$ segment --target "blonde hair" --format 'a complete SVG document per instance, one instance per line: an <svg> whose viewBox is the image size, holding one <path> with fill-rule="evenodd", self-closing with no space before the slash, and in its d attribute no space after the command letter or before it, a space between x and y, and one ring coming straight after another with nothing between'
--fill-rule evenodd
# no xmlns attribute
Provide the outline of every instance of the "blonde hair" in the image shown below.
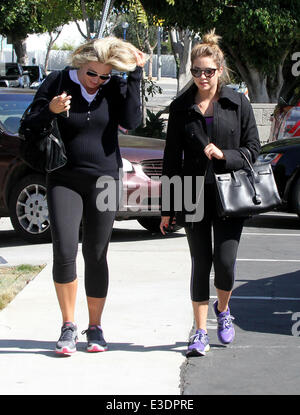
<svg viewBox="0 0 300 415"><path fill-rule="evenodd" d="M136 61L135 52L136 48L130 43L114 37L107 37L90 41L78 47L71 55L71 65L76 68L79 68L86 63L93 61L113 66L112 68L123 72L132 71L136 68Z"/></svg>
<svg viewBox="0 0 300 415"><path fill-rule="evenodd" d="M219 79L219 89L221 85L231 82L230 81L229 68L226 66L224 54L219 46L219 42L222 36L218 36L215 32L215 28L202 37L202 42L197 44L192 48L191 55L191 64L193 65L194 60L199 57L209 57L213 59L218 69L223 68L223 72Z"/></svg>

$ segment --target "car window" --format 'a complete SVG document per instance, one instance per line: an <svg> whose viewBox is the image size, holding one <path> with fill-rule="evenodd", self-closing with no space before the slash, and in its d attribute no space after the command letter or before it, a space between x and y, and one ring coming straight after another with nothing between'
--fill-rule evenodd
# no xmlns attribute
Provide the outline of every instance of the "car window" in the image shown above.
<svg viewBox="0 0 300 415"><path fill-rule="evenodd" d="M4 129L9 133L17 133L18 131L21 118L25 110L33 100L34 95L28 94L0 94L0 126Z"/></svg>
<svg viewBox="0 0 300 415"><path fill-rule="evenodd" d="M280 126L280 130L278 135L278 139L292 138L296 137L300 137L300 107L298 106L294 107L288 111L283 120Z"/></svg>
<svg viewBox="0 0 300 415"><path fill-rule="evenodd" d="M20 75L18 66L17 65L13 65L5 63L1 63L0 66L0 75L3 76L18 76Z"/></svg>
<svg viewBox="0 0 300 415"><path fill-rule="evenodd" d="M37 66L23 66L24 71L28 71L28 72L30 79L31 83L38 80L39 78L39 67Z"/></svg>

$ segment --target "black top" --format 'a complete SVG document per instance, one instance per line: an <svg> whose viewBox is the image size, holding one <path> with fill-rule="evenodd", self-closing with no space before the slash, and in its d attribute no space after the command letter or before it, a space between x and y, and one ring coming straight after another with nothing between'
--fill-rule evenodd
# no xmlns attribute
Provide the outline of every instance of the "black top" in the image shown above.
<svg viewBox="0 0 300 415"><path fill-rule="evenodd" d="M48 124L53 118L57 117L59 130L65 145L68 161L66 166L59 170L59 172L66 170L71 171L75 170L86 174L99 176L107 175L117 179L119 175L119 170L122 166L122 162L118 142L118 125L128 129L134 129L141 123L140 93L140 83L142 76L142 67L137 67L135 71L131 72L126 80L118 76L114 75L107 84L101 86L93 101L89 104L81 93L80 85L71 80L69 74L69 68L62 71L62 80L61 85L59 89L60 71L56 71L48 75L36 94L35 99L43 97L50 102L53 97L65 91L72 96L70 109L68 118L52 113L49 109L49 104L40 101L35 104L26 119L31 128L39 128Z"/></svg>
<svg viewBox="0 0 300 415"><path fill-rule="evenodd" d="M215 172L227 172L245 167L245 162L239 151L240 148L246 148L250 151L253 163L259 154L260 146L259 136L252 107L246 96L225 86L221 88L219 99L213 105L213 124L208 128L204 117L195 104L195 95L197 91L197 87L194 83L190 88L172 102L170 108L163 167L163 175L170 178L174 176L204 176L208 165L208 159L204 153L204 149L210 141L222 150L226 160L213 159L211 164ZM172 216L174 212L173 205L170 210L161 212L165 216Z"/></svg>

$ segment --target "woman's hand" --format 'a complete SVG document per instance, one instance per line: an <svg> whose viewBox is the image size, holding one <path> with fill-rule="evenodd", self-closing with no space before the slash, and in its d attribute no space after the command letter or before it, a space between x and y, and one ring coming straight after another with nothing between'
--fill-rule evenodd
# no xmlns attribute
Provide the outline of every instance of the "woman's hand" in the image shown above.
<svg viewBox="0 0 300 415"><path fill-rule="evenodd" d="M64 92L60 95L56 96L50 101L49 106L50 111L56 114L58 114L69 110L70 108L71 98L73 98L69 95L66 95L68 94Z"/></svg>
<svg viewBox="0 0 300 415"><path fill-rule="evenodd" d="M145 63L146 63L146 59L145 54L141 51L137 49L135 49L134 52L136 59L137 66L144 67Z"/></svg>
<svg viewBox="0 0 300 415"><path fill-rule="evenodd" d="M165 231L170 225L171 227L176 224L176 218L174 217L173 216L172 223L169 222L171 222L170 219L172 217L168 216L162 216L161 218L160 229L163 235L167 234L166 233Z"/></svg>
<svg viewBox="0 0 300 415"><path fill-rule="evenodd" d="M207 157L208 157L210 161L213 157L220 160L225 159L223 152L217 147L212 143L210 143L204 148L204 152Z"/></svg>

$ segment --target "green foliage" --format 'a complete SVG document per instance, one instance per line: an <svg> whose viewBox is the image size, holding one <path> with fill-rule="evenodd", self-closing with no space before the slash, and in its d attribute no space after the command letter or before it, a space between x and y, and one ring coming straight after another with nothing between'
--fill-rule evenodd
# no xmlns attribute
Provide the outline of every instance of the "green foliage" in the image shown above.
<svg viewBox="0 0 300 415"><path fill-rule="evenodd" d="M156 39L156 27L151 26L147 27L143 24L138 22L134 14L130 12L125 12L127 13L123 13L119 21L119 23L115 28L113 32L116 37L123 38L122 22L125 21L129 24L128 28L126 31L126 40L133 44L139 49L146 53L148 53L145 40L148 36L151 46L155 43Z"/></svg>
<svg viewBox="0 0 300 415"><path fill-rule="evenodd" d="M166 135L164 131L164 129L166 121L165 119L161 118L162 112L154 113L148 109L147 110L147 115L146 124L144 127L140 126L137 128L132 132L134 135L148 137L156 138L161 139L165 139Z"/></svg>
<svg viewBox="0 0 300 415"><path fill-rule="evenodd" d="M150 96L152 97L157 94L162 94L162 88L152 80L148 79L143 79L142 82L142 88L141 86L143 97L144 95L145 102L148 102L148 96Z"/></svg>
<svg viewBox="0 0 300 415"><path fill-rule="evenodd" d="M59 26L66 24L71 21L79 20L83 19L81 4L81 0L1 0L0 5L0 15L5 17L5 19L0 19L0 34L5 36L10 35L17 39L22 39L26 38L28 34L35 33L43 33L48 31L52 31ZM87 17L100 18L103 5L103 0L84 0Z"/></svg>
<svg viewBox="0 0 300 415"><path fill-rule="evenodd" d="M260 71L269 71L271 66L277 65L283 53L291 44L300 29L299 17L300 13L300 2L293 0L213 0L193 0L140 0L145 10L152 15L158 15L165 20L164 26L187 28L202 34L215 27L217 34L222 36L224 48L231 47L234 52L242 57L245 61L249 62Z"/></svg>
<svg viewBox="0 0 300 415"><path fill-rule="evenodd" d="M54 50L63 50L72 51L76 48L75 47L73 44L66 42L64 42L61 46L57 46L56 44L53 45L51 49Z"/></svg>

